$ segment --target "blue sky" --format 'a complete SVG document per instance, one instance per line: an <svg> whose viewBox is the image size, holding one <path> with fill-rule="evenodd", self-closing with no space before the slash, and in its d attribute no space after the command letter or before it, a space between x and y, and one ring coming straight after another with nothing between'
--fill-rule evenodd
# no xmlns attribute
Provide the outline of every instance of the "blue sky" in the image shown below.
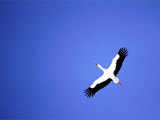
<svg viewBox="0 0 160 120"><path fill-rule="evenodd" d="M1 55L0 64L1 77L0 82L0 119L29 119L38 120L43 119L48 120L52 119L57 120L86 120L90 119L94 120L105 119L113 120L117 119L122 120L142 120L159 119L160 96L159 93L159 66L160 56L159 51L160 15L159 0L142 0L138 1L134 0L117 0L113 1L99 0L83 0L79 1L73 0L25 0L21 1L15 0L0 0L0 29L1 33L0 40L0 51ZM89 99L84 96L83 90L89 87L90 84L102 74L101 70L94 65L93 60L107 68L112 59L121 47L128 47L129 55L126 59L118 76L124 86L121 87L112 83L101 91L99 91L93 99Z"/></svg>

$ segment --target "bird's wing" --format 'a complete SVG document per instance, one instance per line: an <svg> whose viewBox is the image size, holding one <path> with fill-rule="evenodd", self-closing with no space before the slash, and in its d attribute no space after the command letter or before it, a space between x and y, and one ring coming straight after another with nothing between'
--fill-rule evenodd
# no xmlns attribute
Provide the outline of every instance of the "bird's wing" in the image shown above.
<svg viewBox="0 0 160 120"><path fill-rule="evenodd" d="M109 68L114 74L116 76L118 73L120 69L125 58L128 54L128 52L127 48L120 48L119 52L118 53L113 59L111 64Z"/></svg>
<svg viewBox="0 0 160 120"><path fill-rule="evenodd" d="M107 85L113 80L109 78L110 79L108 79L105 81L98 84L93 88L90 87L84 91L85 95L88 97L93 97L97 91L98 91L103 88Z"/></svg>

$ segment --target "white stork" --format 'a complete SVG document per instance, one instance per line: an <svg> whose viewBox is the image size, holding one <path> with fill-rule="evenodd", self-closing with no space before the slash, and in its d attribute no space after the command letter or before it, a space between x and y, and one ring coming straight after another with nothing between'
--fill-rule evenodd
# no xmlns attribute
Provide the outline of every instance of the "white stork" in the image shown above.
<svg viewBox="0 0 160 120"><path fill-rule="evenodd" d="M128 54L127 48L120 48L119 52L118 53L112 60L112 62L110 66L106 69L101 66L102 65L96 64L103 72L104 72L102 76L101 76L91 84L89 88L84 91L86 96L89 97L93 97L97 91L98 91L103 88L107 85L112 81L116 84L122 85L122 84L119 80L117 76L118 73L120 69L125 58Z"/></svg>

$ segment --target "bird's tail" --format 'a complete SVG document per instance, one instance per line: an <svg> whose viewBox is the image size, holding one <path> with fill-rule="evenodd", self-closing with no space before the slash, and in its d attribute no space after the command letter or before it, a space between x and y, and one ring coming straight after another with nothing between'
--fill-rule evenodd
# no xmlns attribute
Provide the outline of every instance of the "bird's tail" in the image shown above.
<svg viewBox="0 0 160 120"><path fill-rule="evenodd" d="M124 56L124 57L128 56L128 52L127 48L123 47L122 49L121 47L118 53L120 56Z"/></svg>

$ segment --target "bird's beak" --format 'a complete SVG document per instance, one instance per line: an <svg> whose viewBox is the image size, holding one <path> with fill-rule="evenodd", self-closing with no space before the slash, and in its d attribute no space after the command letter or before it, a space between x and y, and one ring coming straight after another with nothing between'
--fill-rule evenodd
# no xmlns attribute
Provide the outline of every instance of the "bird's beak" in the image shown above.
<svg viewBox="0 0 160 120"><path fill-rule="evenodd" d="M119 85L122 86L122 84L123 83L119 82Z"/></svg>

